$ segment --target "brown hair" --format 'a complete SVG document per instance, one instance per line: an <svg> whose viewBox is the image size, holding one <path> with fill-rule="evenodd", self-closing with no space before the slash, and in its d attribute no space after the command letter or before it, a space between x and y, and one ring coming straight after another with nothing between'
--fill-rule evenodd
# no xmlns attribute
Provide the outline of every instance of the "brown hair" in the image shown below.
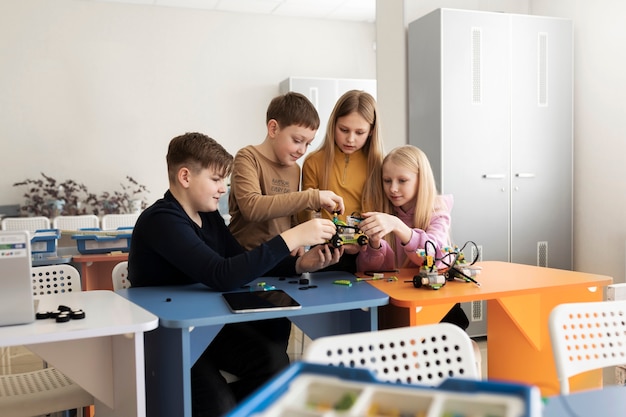
<svg viewBox="0 0 626 417"><path fill-rule="evenodd" d="M183 134L172 139L169 144L166 158L168 170L168 175L170 183L175 183L178 171L185 166L194 172L206 168L215 168L223 177L227 177L231 172L233 160L233 156L226 151L217 141L201 133L194 132Z"/></svg>
<svg viewBox="0 0 626 417"><path fill-rule="evenodd" d="M277 121L280 127L284 128L293 125L300 126L314 130L318 130L320 123L319 114L313 105L307 97L299 93L293 92L289 92L272 99L267 109L266 116L266 123L273 119Z"/></svg>

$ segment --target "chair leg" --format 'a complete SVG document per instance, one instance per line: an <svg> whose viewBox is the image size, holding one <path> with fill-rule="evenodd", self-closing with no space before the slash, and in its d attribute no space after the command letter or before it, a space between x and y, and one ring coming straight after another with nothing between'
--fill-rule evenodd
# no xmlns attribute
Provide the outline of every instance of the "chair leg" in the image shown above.
<svg viewBox="0 0 626 417"><path fill-rule="evenodd" d="M480 379L482 379L482 354L479 347L478 343L472 339L471 340L475 355L476 365L479 380Z"/></svg>

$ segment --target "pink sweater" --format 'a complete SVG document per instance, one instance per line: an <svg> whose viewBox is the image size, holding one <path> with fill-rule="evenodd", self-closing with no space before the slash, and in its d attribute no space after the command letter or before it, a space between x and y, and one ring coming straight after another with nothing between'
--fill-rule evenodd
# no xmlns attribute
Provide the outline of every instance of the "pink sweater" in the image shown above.
<svg viewBox="0 0 626 417"><path fill-rule="evenodd" d="M444 201L448 209L439 211L432 216L430 224L426 230L414 228L409 242L404 246L396 236L396 245L397 251L396 255L386 240L382 240L380 249L374 249L367 245L365 250L359 253L357 260L357 271L365 271L388 270L405 266L405 259L410 259L410 267L421 266L422 258L415 252L419 249L424 249L427 241L432 241L437 249L437 257L439 258L443 255L439 249L449 245L449 233L451 222L450 214L453 204L453 195L448 195L440 196ZM394 207L394 214L402 220L407 226L412 227L414 210L404 211L398 207ZM429 254L433 248L429 245Z"/></svg>

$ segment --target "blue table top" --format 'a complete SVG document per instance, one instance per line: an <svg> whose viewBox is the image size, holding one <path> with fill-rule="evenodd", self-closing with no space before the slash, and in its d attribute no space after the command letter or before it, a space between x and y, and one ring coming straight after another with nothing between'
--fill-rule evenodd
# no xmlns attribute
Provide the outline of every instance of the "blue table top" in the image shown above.
<svg viewBox="0 0 626 417"><path fill-rule="evenodd" d="M117 293L159 317L161 326L172 328L182 328L192 326L205 326L246 321L251 321L250 315L254 315L254 320L259 320L278 317L306 315L381 306L388 304L388 296L366 282L356 282L355 275L343 272L334 271L311 273L296 277L262 277L249 284L255 290L260 281L284 290L302 305L302 309L246 313L231 313L220 293L200 284L177 286L143 287L118 290ZM353 280L352 286L339 285L332 283L336 280ZM301 278L309 279L309 284L299 284ZM301 289L308 286L316 286L315 288Z"/></svg>

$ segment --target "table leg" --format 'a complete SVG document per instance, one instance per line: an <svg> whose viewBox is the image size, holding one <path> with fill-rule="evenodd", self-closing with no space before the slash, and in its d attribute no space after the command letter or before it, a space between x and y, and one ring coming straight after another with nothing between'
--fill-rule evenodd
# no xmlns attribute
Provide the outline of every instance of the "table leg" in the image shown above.
<svg viewBox="0 0 626 417"><path fill-rule="evenodd" d="M378 308L379 314L379 328L384 329L412 326L427 324L438 323L454 305L454 303L443 303L441 304L431 305L423 307L417 307L413 309L403 307L399 307L391 304Z"/></svg>
<svg viewBox="0 0 626 417"><path fill-rule="evenodd" d="M119 261L107 261L105 262L83 262L77 263L81 273L82 291L92 290L113 290L112 279L112 271Z"/></svg>
<svg viewBox="0 0 626 417"><path fill-rule="evenodd" d="M159 327L155 330L144 334L145 346L145 353L146 397L147 415L151 417L191 417L191 378L190 339L189 328L175 329Z"/></svg>
<svg viewBox="0 0 626 417"><path fill-rule="evenodd" d="M560 391L553 358L548 322L551 310L558 304L569 302L602 301L602 290L597 288L596 292L583 288L508 297L488 301L487 340L488 364L487 368L489 379L510 380L536 385L540 388L543 396L555 395ZM570 379L572 391L601 387L602 371L591 371Z"/></svg>

